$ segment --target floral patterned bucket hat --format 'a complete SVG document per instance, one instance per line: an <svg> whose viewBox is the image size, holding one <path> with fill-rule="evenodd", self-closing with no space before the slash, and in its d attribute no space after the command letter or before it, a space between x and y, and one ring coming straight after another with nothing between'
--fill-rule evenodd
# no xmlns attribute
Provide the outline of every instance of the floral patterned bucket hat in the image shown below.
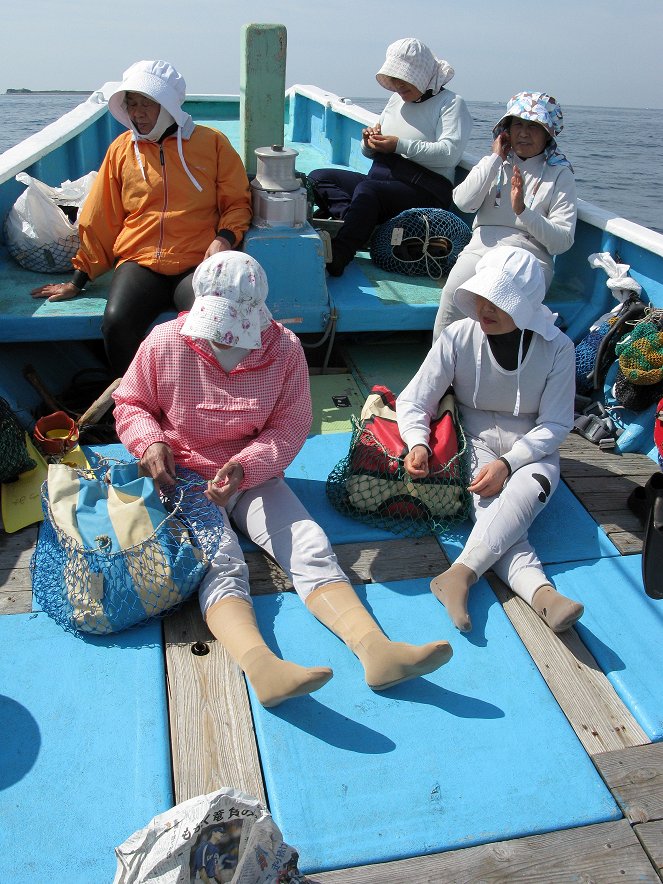
<svg viewBox="0 0 663 884"><path fill-rule="evenodd" d="M195 296L195 301L181 329L183 335L233 347L256 349L261 348L261 332L267 328L272 320L271 313L265 305L268 289L267 277L263 268L251 255L236 251L224 251L212 255L201 263L194 273L192 283Z"/></svg>
<svg viewBox="0 0 663 884"><path fill-rule="evenodd" d="M556 99L546 92L519 92L509 100L506 110L493 129L493 138L497 138L499 134L508 128L510 119L515 117L540 124L546 131L550 139L545 150L546 162L550 165L566 165L572 168L565 156L557 149L556 136L560 134L564 127L562 110Z"/></svg>

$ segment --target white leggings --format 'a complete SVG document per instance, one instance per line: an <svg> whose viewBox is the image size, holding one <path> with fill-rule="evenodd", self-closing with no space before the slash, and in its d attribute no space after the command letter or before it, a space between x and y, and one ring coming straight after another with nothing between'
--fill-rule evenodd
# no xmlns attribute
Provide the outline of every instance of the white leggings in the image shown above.
<svg viewBox="0 0 663 884"><path fill-rule="evenodd" d="M542 564L528 540L527 532L533 521L547 504L559 481L559 453L555 453L541 460L515 470L499 494L488 498L472 495L474 526L462 553L456 561L472 569L479 577L490 568L530 605L536 590L542 585L550 582L543 570ZM468 440L472 456L472 476L482 467L499 456L475 440Z"/></svg>
<svg viewBox="0 0 663 884"><path fill-rule="evenodd" d="M328 538L283 479L277 477L235 496L223 512L228 537L213 559L200 587L199 598L203 615L214 604L223 598L232 596L250 600L249 573L237 536L230 526L229 515L236 527L274 559L290 578L300 598L304 601L312 591L329 583L349 580L339 565Z"/></svg>

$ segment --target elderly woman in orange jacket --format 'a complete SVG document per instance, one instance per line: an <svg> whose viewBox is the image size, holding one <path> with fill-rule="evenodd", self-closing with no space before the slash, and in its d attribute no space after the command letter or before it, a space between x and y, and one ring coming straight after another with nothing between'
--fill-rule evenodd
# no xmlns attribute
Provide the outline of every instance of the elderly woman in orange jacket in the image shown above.
<svg viewBox="0 0 663 884"><path fill-rule="evenodd" d="M192 274L199 262L212 254L237 247L251 222L251 203L248 179L240 158L222 133L196 124L182 108L186 86L183 77L166 61L139 61L125 71L122 82L109 98L109 112L129 129L111 143L79 218L80 248L72 262L75 271L71 282L46 285L32 291L33 296L62 301L77 296L88 283L114 267L114 272L102 327L108 359L117 377L124 373L152 322L164 309L188 310L193 303Z"/></svg>

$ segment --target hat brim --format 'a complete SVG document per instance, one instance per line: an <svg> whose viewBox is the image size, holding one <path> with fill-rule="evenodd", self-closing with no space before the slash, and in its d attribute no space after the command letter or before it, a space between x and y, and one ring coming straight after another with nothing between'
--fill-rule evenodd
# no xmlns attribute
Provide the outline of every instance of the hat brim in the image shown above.
<svg viewBox="0 0 663 884"><path fill-rule="evenodd" d="M182 107L173 96L173 91L166 88L162 79L148 72L142 72L134 71L110 94L108 101L108 110L117 120L128 128L132 125L125 106L126 92L136 92L146 96L164 107L171 115L179 127L183 126L189 116L183 111Z"/></svg>
<svg viewBox="0 0 663 884"><path fill-rule="evenodd" d="M237 316L222 299L214 296L202 296L195 300L181 328L181 333L188 337L201 339L220 344L248 349L258 349L262 346L261 337L261 319L259 310L252 311L238 327ZM235 332L230 331L231 323Z"/></svg>

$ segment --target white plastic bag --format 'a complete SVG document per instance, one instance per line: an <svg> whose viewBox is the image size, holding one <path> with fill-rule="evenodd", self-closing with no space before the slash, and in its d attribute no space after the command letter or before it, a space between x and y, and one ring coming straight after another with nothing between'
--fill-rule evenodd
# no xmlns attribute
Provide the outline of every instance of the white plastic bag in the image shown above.
<svg viewBox="0 0 663 884"><path fill-rule="evenodd" d="M27 185L25 191L19 196L10 210L5 221L4 234L9 253L23 267L36 272L61 273L71 269L71 260L79 246L78 225L75 218L98 172L93 171L74 181L65 181L58 187L51 187L25 173L18 173L15 180ZM72 207L72 221L61 206Z"/></svg>
<svg viewBox="0 0 663 884"><path fill-rule="evenodd" d="M235 789L222 789L213 793L192 798L155 817L147 826L131 836L116 849L117 867L114 884L197 884L207 880L229 884L307 884L307 879L298 872L296 850L284 843L281 832L266 809L255 799Z"/></svg>

